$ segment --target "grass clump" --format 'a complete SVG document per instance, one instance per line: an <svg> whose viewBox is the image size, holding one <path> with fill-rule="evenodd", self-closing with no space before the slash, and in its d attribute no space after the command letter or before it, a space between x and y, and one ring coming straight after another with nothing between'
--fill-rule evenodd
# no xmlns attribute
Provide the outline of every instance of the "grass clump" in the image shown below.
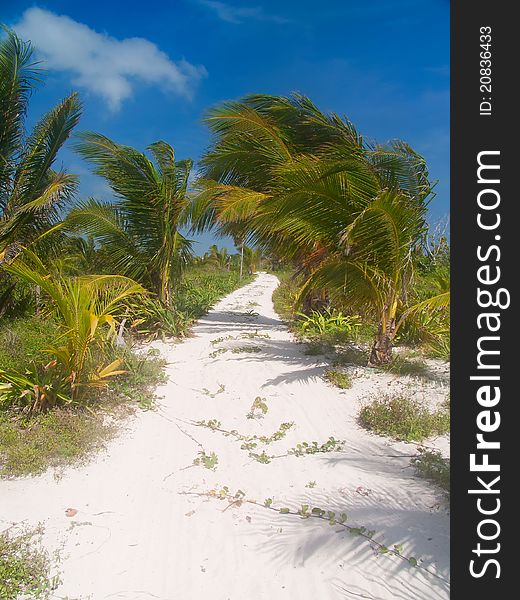
<svg viewBox="0 0 520 600"><path fill-rule="evenodd" d="M47 552L41 548L39 541L43 530L39 527L32 530L18 530L8 529L0 533L0 597L4 600L14 600L21 598L47 599L57 584L57 577L51 577L51 561Z"/></svg>
<svg viewBox="0 0 520 600"><path fill-rule="evenodd" d="M395 354L390 362L382 366L384 371L401 376L407 376L420 378L425 377L427 378L430 374L427 364L420 358L416 358L415 356Z"/></svg>
<svg viewBox="0 0 520 600"><path fill-rule="evenodd" d="M0 410L0 477L7 478L41 474L49 468L59 469L67 465L81 463L94 453L104 448L107 441L117 433L117 423L107 416L123 417L136 406L146 410L153 405L155 386L164 381L163 360L158 358L153 351L145 355L138 355L128 350L124 352L124 361L127 372L109 383L108 387L89 399L88 405L70 405L66 407L58 407L30 416L15 410Z"/></svg>
<svg viewBox="0 0 520 600"><path fill-rule="evenodd" d="M444 407L431 413L420 401L404 396L390 396L386 395L362 408L359 415L360 424L380 435L386 435L400 441L411 441L420 442L434 435L442 435L448 433L450 425L450 419L449 410Z"/></svg>
<svg viewBox="0 0 520 600"><path fill-rule="evenodd" d="M94 413L83 410L56 409L37 415L30 419L21 419L5 413L0 415L0 476L5 478L40 474L50 467L57 468L80 461L93 452L103 448L105 442L115 433L115 427L106 423L101 413Z"/></svg>
<svg viewBox="0 0 520 600"><path fill-rule="evenodd" d="M333 385L341 389L350 389L352 386L352 381L351 377L347 374L341 371L333 369L327 369L324 374L324 379Z"/></svg>
<svg viewBox="0 0 520 600"><path fill-rule="evenodd" d="M450 460L443 457L439 451L420 448L417 456L411 459L411 463L415 468L417 475L436 484L448 493L450 492Z"/></svg>

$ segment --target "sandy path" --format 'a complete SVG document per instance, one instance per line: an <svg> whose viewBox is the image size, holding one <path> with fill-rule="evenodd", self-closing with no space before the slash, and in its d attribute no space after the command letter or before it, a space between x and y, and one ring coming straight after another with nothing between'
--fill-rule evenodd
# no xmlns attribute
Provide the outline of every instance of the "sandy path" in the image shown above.
<svg viewBox="0 0 520 600"><path fill-rule="evenodd" d="M323 382L319 357L306 356L274 313L270 297L278 282L274 276L261 273L255 282L229 295L194 327L194 336L180 344L160 345L168 360L169 382L159 390L159 410L138 414L106 452L81 469L70 469L56 482L51 473L35 478L0 482L1 519L5 521L44 522L48 547L61 549L61 583L55 598L81 599L240 600L330 600L344 598L415 600L449 598L444 582L387 556L375 556L368 543L324 522L284 515L246 504L228 509L223 501L179 494L184 491L204 492L226 484L233 493L240 488L248 497L261 501L271 496L277 506L298 507L303 503L348 513L350 523L374 529L376 538L388 544L403 543L405 554L421 557L424 565L447 578L449 561L448 514L433 486L414 477L407 455L413 453L412 446L392 443L362 431L355 421L361 397L392 381L361 379L351 390L341 391ZM263 465L251 459L233 438L176 420L218 419L224 428L246 434L271 435L282 422L295 421L285 438L266 447L269 454L281 454L301 441L324 443L330 436L346 441L343 451L302 457L288 456ZM189 467L201 447L219 456L215 472L201 466ZM245 418L256 395L265 398L269 409L263 420ZM256 332L270 337L228 339L212 345L211 340ZM230 351L241 346L257 346L261 351L252 353ZM72 520L64 515L67 506L79 510ZM217 348L225 348L229 351L210 357ZM215 395L221 384L226 389Z"/></svg>

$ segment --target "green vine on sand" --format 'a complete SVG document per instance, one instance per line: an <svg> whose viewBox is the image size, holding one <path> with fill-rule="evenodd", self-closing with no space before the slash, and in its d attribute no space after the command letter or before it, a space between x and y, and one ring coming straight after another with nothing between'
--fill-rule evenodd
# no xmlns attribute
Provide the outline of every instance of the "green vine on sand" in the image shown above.
<svg viewBox="0 0 520 600"><path fill-rule="evenodd" d="M249 450L257 446L259 442L267 445L282 439L286 435L287 431L294 426L294 422L287 422L281 423L278 429L274 433L269 436L258 436L256 435L248 436L241 434L236 430L228 430L221 427L221 422L216 419L209 419L191 423L194 425L208 428L213 431L217 431L221 433L226 437L233 437L239 441L245 442L240 449Z"/></svg>
<svg viewBox="0 0 520 600"><path fill-rule="evenodd" d="M267 445L280 440L286 435L287 431L294 426L294 422L289 422L283 423L279 426L278 430L269 436L248 436L240 434L237 430L227 430L221 427L221 422L216 419L211 419L207 421L192 422L193 425L207 428L221 433L226 437L230 436L242 442L241 449L248 451L248 456L252 459L262 464L268 464L273 460L290 456L295 456L299 457L312 454L341 451L345 441L336 440L332 435L326 442L320 445L315 441L309 443L304 441L289 449L286 453L278 455L271 454L267 454L265 450L261 452L252 452L258 447L259 443Z"/></svg>
<svg viewBox="0 0 520 600"><path fill-rule="evenodd" d="M355 526L347 523L348 517L344 512L339 514L335 511L323 509L319 507L312 507L308 504L302 504L300 509L275 506L272 498L265 499L263 503L246 497L246 493L239 489L235 494L231 493L228 486L223 486L219 489L213 489L206 492L179 492L179 494L210 498L229 502L224 510L233 507L239 507L246 503L284 515L294 516L303 519L317 519L328 523L330 527L335 526L344 528L350 535L361 537L369 543L376 556L387 555L401 560L410 566L439 579L449 586L449 581L434 571L420 564L421 560L413 556L404 555L402 544L386 545L374 539L376 531L363 526Z"/></svg>

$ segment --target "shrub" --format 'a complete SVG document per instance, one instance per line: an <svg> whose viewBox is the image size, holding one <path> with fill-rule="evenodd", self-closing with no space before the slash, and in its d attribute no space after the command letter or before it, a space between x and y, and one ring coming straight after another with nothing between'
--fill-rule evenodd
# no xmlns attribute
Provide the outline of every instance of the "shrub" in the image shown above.
<svg viewBox="0 0 520 600"><path fill-rule="evenodd" d="M0 413L0 477L14 477L40 474L50 467L56 468L84 459L91 453L102 448L105 441L116 431L113 427L105 423L101 414L94 414L85 410L56 409L36 416L31 419L19 419L8 413Z"/></svg>
<svg viewBox="0 0 520 600"><path fill-rule="evenodd" d="M434 435L441 435L449 432L450 420L449 412L446 407L431 413L421 402L405 396L391 396L387 395L363 407L360 412L359 418L362 425L380 435L387 435L397 440L421 442L425 439Z"/></svg>
<svg viewBox="0 0 520 600"><path fill-rule="evenodd" d="M294 317L294 308L296 301L298 290L298 282L292 271L280 271L275 273L280 281L280 283L273 293L272 298L274 308L278 315L285 321L291 322Z"/></svg>
<svg viewBox="0 0 520 600"><path fill-rule="evenodd" d="M38 527L32 530L15 530L11 528L0 533L0 597L5 600L15 600L22 597L28 597L42 600L50 597L51 592L57 583L55 578L50 578L51 564L48 553L40 547L38 537L43 531Z"/></svg>
<svg viewBox="0 0 520 600"><path fill-rule="evenodd" d="M443 457L439 451L424 449L426 448L419 448L419 452L417 456L411 459L411 462L419 476L435 483L449 493L450 489L450 460Z"/></svg>
<svg viewBox="0 0 520 600"><path fill-rule="evenodd" d="M80 462L99 449L116 433L116 426L104 418L106 414L126 415L133 405L146 410L153 405L155 386L165 381L164 367L165 361L150 351L146 354L137 354L127 349L120 349L118 353L126 368L126 373L113 379L105 389L93 388L88 391L88 409L78 406L72 406L66 409L57 407L47 412L32 415L31 418L12 409L0 411L0 477L10 477L39 474L50 467L58 468L66 464Z"/></svg>
<svg viewBox="0 0 520 600"><path fill-rule="evenodd" d="M129 328L132 332L149 340L170 337L182 337L186 335L193 320L190 316L180 311L175 307L168 307L155 299L149 298L143 298L137 303L132 303L129 307L131 315L131 320Z"/></svg>

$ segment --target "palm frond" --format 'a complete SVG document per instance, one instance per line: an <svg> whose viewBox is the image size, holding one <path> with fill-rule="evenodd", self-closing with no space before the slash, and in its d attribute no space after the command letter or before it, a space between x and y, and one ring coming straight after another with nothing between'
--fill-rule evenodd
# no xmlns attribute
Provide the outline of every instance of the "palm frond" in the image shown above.
<svg viewBox="0 0 520 600"><path fill-rule="evenodd" d="M23 140L24 134L23 124L26 115L29 98L38 80L39 69L34 58L33 50L30 43L21 41L14 32L2 26L6 35L0 41L0 217L5 209L10 195L12 181Z"/></svg>
<svg viewBox="0 0 520 600"><path fill-rule="evenodd" d="M13 191L6 211L11 212L32 201L43 193L44 188L48 185L48 175L59 151L72 132L81 117L81 104L76 93L73 93L60 104L47 113L36 126L28 140L26 147L18 165L14 179Z"/></svg>

